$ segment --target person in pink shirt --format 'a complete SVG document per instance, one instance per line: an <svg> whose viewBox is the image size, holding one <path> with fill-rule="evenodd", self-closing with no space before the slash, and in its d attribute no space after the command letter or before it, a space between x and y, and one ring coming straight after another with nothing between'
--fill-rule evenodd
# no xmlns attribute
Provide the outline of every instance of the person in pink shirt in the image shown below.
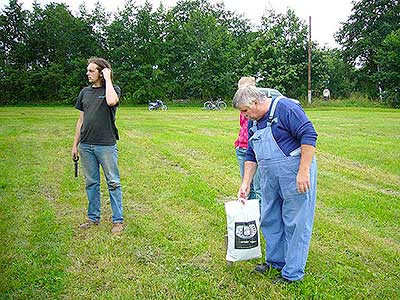
<svg viewBox="0 0 400 300"><path fill-rule="evenodd" d="M236 155L238 162L241 176L243 179L244 169L244 164L246 152L248 145L248 119L240 112L240 128L238 137L234 143L236 151ZM257 171L254 177L250 188L249 199L258 199L261 206L261 201L262 197L260 184L259 177L259 172ZM242 77L238 83L238 88L246 86L255 86L255 77Z"/></svg>

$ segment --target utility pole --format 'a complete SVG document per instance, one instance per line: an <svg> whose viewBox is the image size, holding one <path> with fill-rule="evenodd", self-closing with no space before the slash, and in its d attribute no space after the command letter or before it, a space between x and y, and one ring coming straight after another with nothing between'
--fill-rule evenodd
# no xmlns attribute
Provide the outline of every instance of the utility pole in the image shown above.
<svg viewBox="0 0 400 300"><path fill-rule="evenodd" d="M311 86L311 16L309 16L309 32L308 51L308 103L311 104L312 95Z"/></svg>

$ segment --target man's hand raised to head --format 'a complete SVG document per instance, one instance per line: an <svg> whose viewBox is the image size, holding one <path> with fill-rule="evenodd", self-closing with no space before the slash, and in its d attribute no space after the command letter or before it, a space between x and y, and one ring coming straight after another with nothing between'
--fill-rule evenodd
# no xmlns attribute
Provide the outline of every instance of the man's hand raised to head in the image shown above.
<svg viewBox="0 0 400 300"><path fill-rule="evenodd" d="M111 70L108 68L104 68L101 72L104 78L104 80L111 80Z"/></svg>

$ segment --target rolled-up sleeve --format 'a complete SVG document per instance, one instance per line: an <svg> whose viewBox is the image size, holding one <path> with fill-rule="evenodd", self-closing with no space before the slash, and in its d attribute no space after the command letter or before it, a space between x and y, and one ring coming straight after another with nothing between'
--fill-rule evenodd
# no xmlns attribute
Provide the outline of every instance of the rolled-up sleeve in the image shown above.
<svg viewBox="0 0 400 300"><path fill-rule="evenodd" d="M251 147L248 147L246 151L245 160L246 161L250 161L257 162L254 151L253 150Z"/></svg>

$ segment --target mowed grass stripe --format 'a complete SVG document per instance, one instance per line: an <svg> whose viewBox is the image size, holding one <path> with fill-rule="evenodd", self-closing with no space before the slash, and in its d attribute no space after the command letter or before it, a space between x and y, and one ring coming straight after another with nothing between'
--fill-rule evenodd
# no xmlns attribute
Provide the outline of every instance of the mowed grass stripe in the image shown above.
<svg viewBox="0 0 400 300"><path fill-rule="evenodd" d="M236 187L240 181L233 145L234 135L227 137L220 137L217 130L210 131L212 134L202 134L195 126L177 125L172 121L173 126L171 127L171 121L168 122L169 115L163 114L158 118L158 123L168 123L166 125L160 126L163 130L154 129L151 122L145 124L145 131L148 136L143 136L132 143L138 143L147 148L153 146L157 148L162 156L164 161L169 164L171 168L189 174L196 174L200 176L209 183L209 187L222 189L233 185L234 189L220 192L234 196L235 197L237 191ZM128 129L126 135L132 136ZM144 125L139 121L142 127Z"/></svg>
<svg viewBox="0 0 400 300"><path fill-rule="evenodd" d="M315 278L315 284L321 284L320 289L324 290L323 286L327 284L334 285L329 290L330 298L351 299L395 299L399 293L398 287L399 271L395 268L400 264L399 257L399 244L393 240L385 239L372 235L370 231L360 226L358 222L342 218L340 214L328 213L322 209L317 211L311 250L309 259L308 268Z"/></svg>
<svg viewBox="0 0 400 300"><path fill-rule="evenodd" d="M339 163L334 159L323 156L319 159L318 198L317 205L323 204L324 210L330 209L347 220L369 230L371 234L377 235L383 238L393 239L399 243L400 237L398 228L399 226L399 203L400 193L394 182L390 182L390 176L386 177L378 177L379 172L368 172L362 173L363 168L354 167L348 163ZM388 178L388 181L384 182L384 178ZM340 173L336 171L340 169Z"/></svg>
<svg viewBox="0 0 400 300"><path fill-rule="evenodd" d="M398 151L398 145L400 142L400 118L397 110L372 110L356 108L350 108L345 110L338 109L338 110L319 111L311 110L307 112L310 117L313 121L319 134L318 145L318 150L325 153L330 153L349 160L356 161L366 166L373 168L377 168L397 176L397 182L400 183L400 151Z"/></svg>
<svg viewBox="0 0 400 300"><path fill-rule="evenodd" d="M17 135L1 140L6 159L2 161L2 186L1 235L2 253L1 257L2 265L1 291L5 299L37 299L45 297L58 298L64 289L65 268L67 261L64 255L66 234L58 220L54 210L54 201L56 197L53 193L53 189L52 182L46 182L45 178L52 164L42 158L49 156L46 152L46 143L40 142L40 133L31 127L31 135L22 138ZM50 141L52 150L54 150L54 143Z"/></svg>

